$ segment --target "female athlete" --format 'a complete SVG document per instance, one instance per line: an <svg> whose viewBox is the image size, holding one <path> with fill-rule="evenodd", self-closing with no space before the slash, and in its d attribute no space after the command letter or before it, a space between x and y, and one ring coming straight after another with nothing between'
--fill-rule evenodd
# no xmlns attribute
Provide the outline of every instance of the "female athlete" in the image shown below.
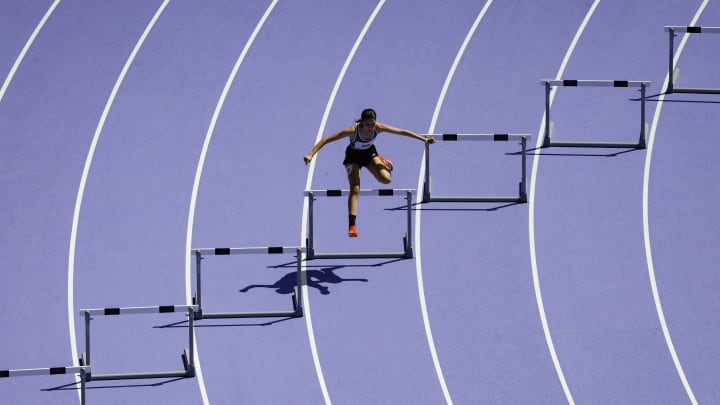
<svg viewBox="0 0 720 405"><path fill-rule="evenodd" d="M389 184L392 179L391 173L393 169L392 163L378 154L374 142L378 134L385 132L406 136L430 143L434 142L434 138L427 138L410 131L390 126L376 121L376 112L372 109L364 109L361 114L361 118L352 125L344 129L329 135L321 139L303 159L307 165L319 150L328 143L345 138L349 139L349 144L346 149L343 164L345 166L348 177L350 190L348 198L349 228L348 236L357 238L358 234L356 223L358 200L360 189L360 168L365 167L381 184Z"/></svg>

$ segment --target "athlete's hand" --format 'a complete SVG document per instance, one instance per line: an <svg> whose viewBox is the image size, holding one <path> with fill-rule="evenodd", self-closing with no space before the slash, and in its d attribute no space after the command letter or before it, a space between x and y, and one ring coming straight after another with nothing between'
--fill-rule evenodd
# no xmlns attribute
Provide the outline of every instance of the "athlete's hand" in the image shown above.
<svg viewBox="0 0 720 405"><path fill-rule="evenodd" d="M435 139L431 137L426 137L425 140L425 142L429 144L433 144L435 143Z"/></svg>
<svg viewBox="0 0 720 405"><path fill-rule="evenodd" d="M308 155L305 155L304 158L303 158L306 165L309 164L312 159L312 157L309 153Z"/></svg>

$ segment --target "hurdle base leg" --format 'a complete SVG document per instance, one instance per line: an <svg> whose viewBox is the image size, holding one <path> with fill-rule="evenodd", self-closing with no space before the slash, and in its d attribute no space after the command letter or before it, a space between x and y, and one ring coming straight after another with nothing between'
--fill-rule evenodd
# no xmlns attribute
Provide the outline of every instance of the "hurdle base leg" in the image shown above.
<svg viewBox="0 0 720 405"><path fill-rule="evenodd" d="M678 87L674 87L667 93L673 93L696 94L720 94L720 88L692 88Z"/></svg>
<svg viewBox="0 0 720 405"><path fill-rule="evenodd" d="M350 252L328 253L316 253L314 249L308 248L306 254L306 260L325 259L395 259L393 258L402 259L410 259L414 258L413 251L406 232L406 234L403 238L403 245L404 251L400 252Z"/></svg>
<svg viewBox="0 0 720 405"><path fill-rule="evenodd" d="M412 252L360 252L356 253L352 252L346 252L344 253L319 253L315 254L311 257L308 257L309 260L320 259L375 259L373 258L382 259L391 259L395 258L402 259L409 259L413 258Z"/></svg>
<svg viewBox="0 0 720 405"><path fill-rule="evenodd" d="M566 147L570 148L574 147L579 148L607 148L630 149L644 149L645 147L644 142L637 142L633 143L629 142L594 142L572 141L553 141L543 145L543 147Z"/></svg>
<svg viewBox="0 0 720 405"><path fill-rule="evenodd" d="M185 348L181 356L184 368L184 371L147 372L121 373L108 373L100 374L88 372L85 373L85 382L98 381L125 380L130 379L146 379L169 378L192 378L196 376L196 372L194 366L190 361L189 349ZM86 353L82 353L80 360L79 358L80 365L87 365Z"/></svg>
<svg viewBox="0 0 720 405"><path fill-rule="evenodd" d="M292 318L299 317L297 308L292 311L278 311L256 312L207 312L203 314L203 319L217 319L240 318Z"/></svg>
<svg viewBox="0 0 720 405"><path fill-rule="evenodd" d="M242 318L298 318L304 316L301 302L298 297L299 295L294 291L291 298L293 309L292 311L257 311L235 312L202 312L200 319L219 319Z"/></svg>
<svg viewBox="0 0 720 405"><path fill-rule="evenodd" d="M92 381L108 381L117 380L140 379L178 378L190 378L194 377L194 372L192 376L186 371L170 371L166 372L152 372L128 373L106 374L94 374L92 377Z"/></svg>

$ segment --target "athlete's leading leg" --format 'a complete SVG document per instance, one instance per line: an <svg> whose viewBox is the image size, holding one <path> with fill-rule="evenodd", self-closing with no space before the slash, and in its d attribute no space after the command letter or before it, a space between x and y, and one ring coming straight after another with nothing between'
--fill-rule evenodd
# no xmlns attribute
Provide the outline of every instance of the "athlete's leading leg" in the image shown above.
<svg viewBox="0 0 720 405"><path fill-rule="evenodd" d="M348 206L349 224L349 236L354 237L358 236L357 229L355 225L355 221L357 214L359 194L360 192L360 166L354 163L350 163L346 165L349 184Z"/></svg>

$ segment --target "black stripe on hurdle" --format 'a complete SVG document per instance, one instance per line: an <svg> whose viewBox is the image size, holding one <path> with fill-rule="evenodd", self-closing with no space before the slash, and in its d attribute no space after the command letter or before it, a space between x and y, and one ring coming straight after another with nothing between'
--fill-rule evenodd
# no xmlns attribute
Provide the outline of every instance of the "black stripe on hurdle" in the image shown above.
<svg viewBox="0 0 720 405"><path fill-rule="evenodd" d="M509 141L509 134L494 134L493 136L493 140L496 141Z"/></svg>
<svg viewBox="0 0 720 405"><path fill-rule="evenodd" d="M378 191L378 195L381 196L393 196L394 194L394 190L392 189L379 189Z"/></svg>
<svg viewBox="0 0 720 405"><path fill-rule="evenodd" d="M442 136L442 140L445 141L457 141L458 139L458 135L456 134L443 134Z"/></svg>
<svg viewBox="0 0 720 405"><path fill-rule="evenodd" d="M702 27L698 26L688 26L685 30L689 33L701 33L702 31Z"/></svg>
<svg viewBox="0 0 720 405"><path fill-rule="evenodd" d="M342 191L338 189L336 190L326 190L326 196L331 197L335 197L340 196L342 195Z"/></svg>
<svg viewBox="0 0 720 405"><path fill-rule="evenodd" d="M52 375L66 374L66 367L53 367L49 368L49 374Z"/></svg>
<svg viewBox="0 0 720 405"><path fill-rule="evenodd" d="M230 255L231 250L229 249L231 248L215 248L215 255Z"/></svg>
<svg viewBox="0 0 720 405"><path fill-rule="evenodd" d="M0 370L0 378L9 378L10 376L10 371L8 370Z"/></svg>
<svg viewBox="0 0 720 405"><path fill-rule="evenodd" d="M629 87L629 83L628 81L616 80L613 82L613 86L616 87Z"/></svg>
<svg viewBox="0 0 720 405"><path fill-rule="evenodd" d="M578 81L576 80L563 80L563 86L578 86Z"/></svg>
<svg viewBox="0 0 720 405"><path fill-rule="evenodd" d="M284 249L282 248L284 247L268 247L268 254L282 254Z"/></svg>
<svg viewBox="0 0 720 405"><path fill-rule="evenodd" d="M173 305L169 306L159 306L159 313L170 313L175 312L175 306L171 306Z"/></svg>
<svg viewBox="0 0 720 405"><path fill-rule="evenodd" d="M120 308L105 308L104 311L104 315L120 315Z"/></svg>

